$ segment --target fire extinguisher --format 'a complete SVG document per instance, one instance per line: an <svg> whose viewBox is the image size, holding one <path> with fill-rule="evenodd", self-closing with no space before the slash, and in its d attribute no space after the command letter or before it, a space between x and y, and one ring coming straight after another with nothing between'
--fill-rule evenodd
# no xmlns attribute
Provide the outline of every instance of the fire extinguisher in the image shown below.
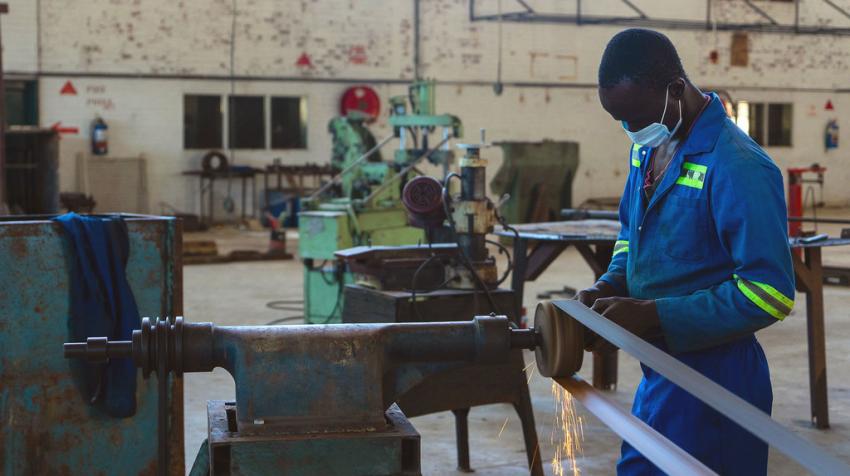
<svg viewBox="0 0 850 476"><path fill-rule="evenodd" d="M91 141L92 153L95 155L106 155L108 152L108 127L101 117L97 117L93 122L91 128Z"/></svg>
<svg viewBox="0 0 850 476"><path fill-rule="evenodd" d="M839 128L837 119L830 119L827 124L825 134L825 146L827 150L834 149L838 148L839 134Z"/></svg>

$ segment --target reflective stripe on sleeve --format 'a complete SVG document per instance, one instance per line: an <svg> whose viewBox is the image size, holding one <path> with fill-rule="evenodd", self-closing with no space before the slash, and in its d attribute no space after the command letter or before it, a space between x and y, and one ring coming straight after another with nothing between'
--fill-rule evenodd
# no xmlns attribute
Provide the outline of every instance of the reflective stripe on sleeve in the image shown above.
<svg viewBox="0 0 850 476"><path fill-rule="evenodd" d="M626 240L618 240L615 244L613 251L612 257L615 256L620 253L627 252L629 251L629 242Z"/></svg>
<svg viewBox="0 0 850 476"><path fill-rule="evenodd" d="M634 143L631 152L631 162L632 166L640 168L641 164L640 157L639 151L640 152L641 145Z"/></svg>
<svg viewBox="0 0 850 476"><path fill-rule="evenodd" d="M746 297L760 308L772 316L780 320L784 319L792 310L794 303L793 299L787 297L768 284L746 280L734 274L739 289Z"/></svg>

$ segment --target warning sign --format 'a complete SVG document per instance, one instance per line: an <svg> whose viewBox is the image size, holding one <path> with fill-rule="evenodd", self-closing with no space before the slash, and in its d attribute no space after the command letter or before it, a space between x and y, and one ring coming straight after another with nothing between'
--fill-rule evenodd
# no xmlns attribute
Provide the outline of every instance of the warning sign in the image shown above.
<svg viewBox="0 0 850 476"><path fill-rule="evenodd" d="M77 91L74 86L70 80L68 80L63 86L60 91L60 95L73 95L73 96L77 95Z"/></svg>

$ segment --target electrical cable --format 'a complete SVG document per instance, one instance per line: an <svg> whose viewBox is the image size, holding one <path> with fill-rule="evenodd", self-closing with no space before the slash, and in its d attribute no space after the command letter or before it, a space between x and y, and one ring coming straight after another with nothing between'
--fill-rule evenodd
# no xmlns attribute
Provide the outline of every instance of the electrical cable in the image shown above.
<svg viewBox="0 0 850 476"><path fill-rule="evenodd" d="M497 287L501 285L507 278L513 269L513 264L510 253L505 246L498 242L489 239L484 241L497 247L499 251L499 254L505 254L507 259L507 266L505 271L500 279L496 282L495 286Z"/></svg>

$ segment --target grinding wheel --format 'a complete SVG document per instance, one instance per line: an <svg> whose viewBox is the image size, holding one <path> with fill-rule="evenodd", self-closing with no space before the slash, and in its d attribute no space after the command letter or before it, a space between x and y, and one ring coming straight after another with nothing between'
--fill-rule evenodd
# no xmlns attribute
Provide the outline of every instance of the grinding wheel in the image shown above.
<svg viewBox="0 0 850 476"><path fill-rule="evenodd" d="M535 331L541 335L541 343L535 351L538 370L545 377L569 377L579 370L582 364L584 352L584 327L577 321L554 306L551 301L543 301L538 304L535 312L534 325Z"/></svg>

